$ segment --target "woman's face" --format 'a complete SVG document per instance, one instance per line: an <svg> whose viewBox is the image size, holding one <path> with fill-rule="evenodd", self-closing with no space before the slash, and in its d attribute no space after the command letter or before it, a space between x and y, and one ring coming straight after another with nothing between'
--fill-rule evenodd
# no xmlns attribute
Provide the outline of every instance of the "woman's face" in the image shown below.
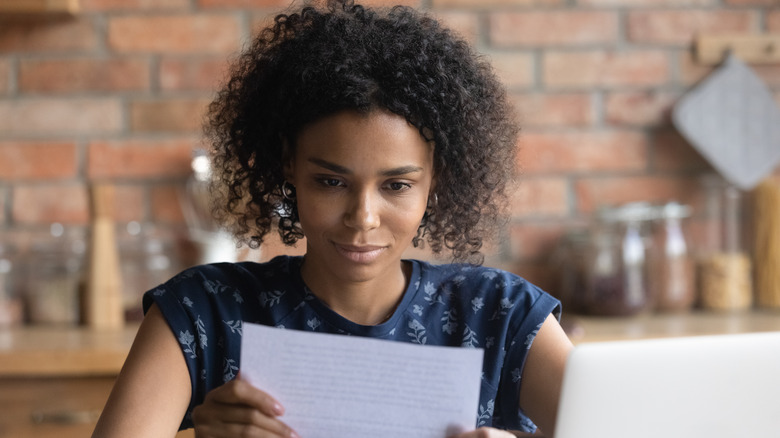
<svg viewBox="0 0 780 438"><path fill-rule="evenodd" d="M417 130L402 117L376 109L368 114L346 111L324 118L304 128L297 139L295 153L285 170L287 179L295 186L300 223L306 237L306 265L327 273L342 281L368 281L399 273L401 256L416 234L425 211L433 179L433 147L424 140Z"/></svg>

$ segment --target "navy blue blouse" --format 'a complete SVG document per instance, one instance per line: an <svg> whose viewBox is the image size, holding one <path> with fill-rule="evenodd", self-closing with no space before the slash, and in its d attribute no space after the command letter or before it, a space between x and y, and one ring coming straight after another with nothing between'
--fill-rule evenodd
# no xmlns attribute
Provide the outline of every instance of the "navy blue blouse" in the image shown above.
<svg viewBox="0 0 780 438"><path fill-rule="evenodd" d="M413 343L485 349L477 427L487 426L532 432L537 428L518 408L522 370L532 341L548 315L560 316L560 303L554 298L518 276L498 269L462 264L437 265L417 260L409 260L413 268L410 283L401 302L390 319L380 325L364 326L347 320L327 307L305 285L300 274L301 257L280 256L266 263L224 263L199 266L187 270L144 295L144 310L156 303L178 340L189 369L192 385L192 400L180 428L192 427L191 410L202 402L206 393L235 377L238 371L243 321L290 329L355 335Z"/></svg>

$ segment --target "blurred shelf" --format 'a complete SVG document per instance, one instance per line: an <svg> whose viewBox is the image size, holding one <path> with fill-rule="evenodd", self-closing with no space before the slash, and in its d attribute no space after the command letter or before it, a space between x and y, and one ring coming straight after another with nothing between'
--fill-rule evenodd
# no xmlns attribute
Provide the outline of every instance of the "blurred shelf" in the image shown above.
<svg viewBox="0 0 780 438"><path fill-rule="evenodd" d="M3 0L0 3L0 14L5 15L9 15L20 14L24 15L51 14L76 14L79 10L79 0Z"/></svg>

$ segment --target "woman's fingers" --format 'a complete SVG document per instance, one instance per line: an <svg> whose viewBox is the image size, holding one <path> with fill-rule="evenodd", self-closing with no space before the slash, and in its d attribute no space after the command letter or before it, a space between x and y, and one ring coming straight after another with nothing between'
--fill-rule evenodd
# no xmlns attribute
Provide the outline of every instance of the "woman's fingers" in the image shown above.
<svg viewBox="0 0 780 438"><path fill-rule="evenodd" d="M296 436L290 427L275 417L265 415L255 408L244 405L215 403L204 404L193 409L193 422L197 425L202 425L211 429L216 428L222 430L227 430L233 433L239 431L246 433L256 430L257 432L246 436L266 436L291 437ZM245 436L240 434L227 436ZM266 431L264 435L260 431Z"/></svg>
<svg viewBox="0 0 780 438"><path fill-rule="evenodd" d="M246 381L241 379L235 379L215 389L206 395L205 401L211 400L218 403L229 404L244 404L255 408L269 416L279 416L284 413L284 409L278 401L268 394L254 387Z"/></svg>
<svg viewBox="0 0 780 438"><path fill-rule="evenodd" d="M254 387L244 380L236 379L210 391L206 396L203 403L193 409L192 416L197 438L246 437L268 437L291 438L297 437L294 431L277 417L283 414L284 410L279 402L268 394Z"/></svg>
<svg viewBox="0 0 780 438"><path fill-rule="evenodd" d="M515 435L509 432L492 428L483 427L478 429L449 437L450 438L515 438Z"/></svg>

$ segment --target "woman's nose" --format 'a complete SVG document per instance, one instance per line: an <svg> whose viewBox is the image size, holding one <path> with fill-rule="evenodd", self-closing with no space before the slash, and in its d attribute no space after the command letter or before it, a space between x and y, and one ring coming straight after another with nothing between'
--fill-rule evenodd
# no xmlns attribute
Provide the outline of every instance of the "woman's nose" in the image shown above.
<svg viewBox="0 0 780 438"><path fill-rule="evenodd" d="M359 192L353 195L344 216L344 222L348 227L360 230L367 230L375 228L379 225L379 202L372 193Z"/></svg>

